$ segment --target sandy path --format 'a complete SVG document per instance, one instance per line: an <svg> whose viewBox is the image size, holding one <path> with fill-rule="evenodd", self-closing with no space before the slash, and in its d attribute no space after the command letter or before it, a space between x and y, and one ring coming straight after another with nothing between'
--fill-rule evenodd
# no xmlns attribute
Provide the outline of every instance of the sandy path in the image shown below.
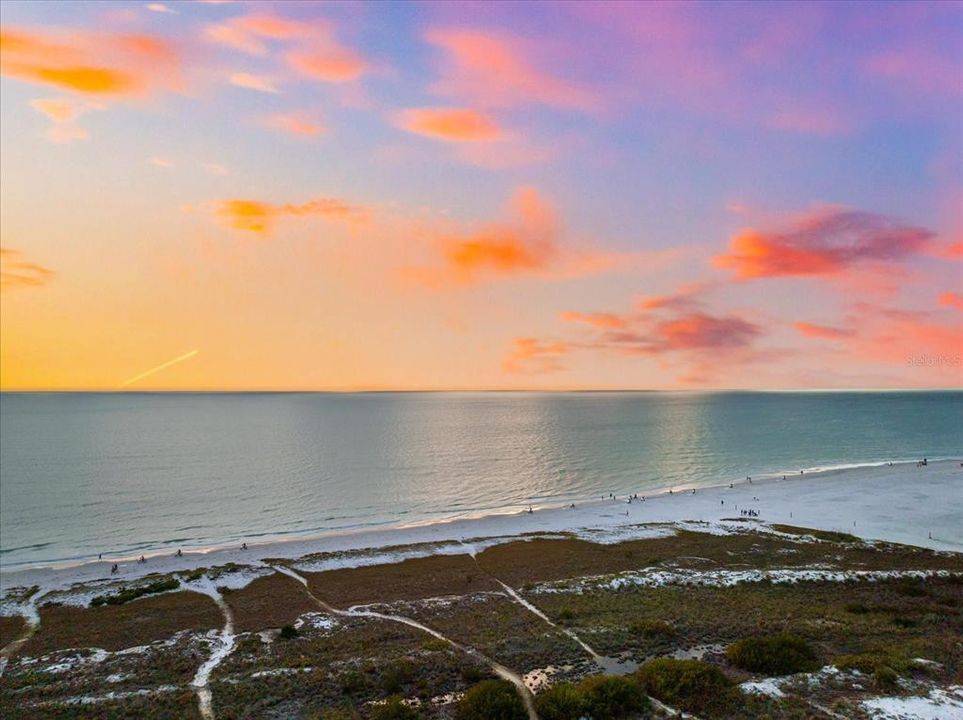
<svg viewBox="0 0 963 720"><path fill-rule="evenodd" d="M14 607L26 622L26 627L20 637L0 649L0 676L1 678L9 661L33 635L40 626L40 617L36 602L46 593L37 592L24 603Z"/></svg>
<svg viewBox="0 0 963 720"><path fill-rule="evenodd" d="M326 612L343 617L368 617L401 623L419 630L447 643L456 649L487 664L497 676L512 683L516 688L524 704L530 720L539 720L534 703L534 696L524 681L521 675L474 649L451 639L434 629L407 617L367 610L354 609L342 610L332 607L311 593L307 580L292 570L282 566L275 566L275 570L289 576L301 583L309 597Z"/></svg>
<svg viewBox="0 0 963 720"><path fill-rule="evenodd" d="M571 629L560 626L554 622L538 608L520 595L516 590L505 583L499 578L484 570L478 562L474 549L467 546L469 553L479 570L498 583L513 600L552 627L561 631L582 647L607 674L623 675L635 668L620 662L614 658L600 655ZM678 711L664 704L656 698L648 696L653 706L672 716L678 716Z"/></svg>
<svg viewBox="0 0 963 720"><path fill-rule="evenodd" d="M236 638L234 631L234 621L233 612L211 581L206 582L198 587L186 586L190 590L211 597L218 606L224 616L225 624L220 633L217 644L214 648L210 656L198 669L191 683L197 692L199 710L204 720L214 720L215 716L212 704L212 695L209 685L209 679L212 672L234 649Z"/></svg>

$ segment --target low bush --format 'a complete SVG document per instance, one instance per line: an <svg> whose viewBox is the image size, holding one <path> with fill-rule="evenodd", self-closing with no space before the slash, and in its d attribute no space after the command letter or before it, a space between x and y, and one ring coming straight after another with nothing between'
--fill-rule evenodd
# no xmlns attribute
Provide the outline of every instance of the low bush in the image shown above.
<svg viewBox="0 0 963 720"><path fill-rule="evenodd" d="M895 690L899 687L898 676L897 672L893 668L886 666L880 666L874 673L874 680L877 689L881 691L891 691Z"/></svg>
<svg viewBox="0 0 963 720"><path fill-rule="evenodd" d="M742 694L730 679L716 666L697 660L681 660L669 658L659 658L642 664L637 674L641 687L650 695L674 707L696 714L712 713L737 710L742 702Z"/></svg>
<svg viewBox="0 0 963 720"><path fill-rule="evenodd" d="M668 623L661 620L644 619L635 622L629 628L629 632L636 636L653 639L654 638L672 638L676 633L675 629Z"/></svg>
<svg viewBox="0 0 963 720"><path fill-rule="evenodd" d="M576 720L586 714L586 703L582 692L576 687L570 683L559 683L544 691L536 697L536 709L542 720Z"/></svg>
<svg viewBox="0 0 963 720"><path fill-rule="evenodd" d="M586 678L577 687L584 700L584 712L594 720L616 720L636 714L649 708L650 703L641 687L627 678L603 675Z"/></svg>
<svg viewBox="0 0 963 720"><path fill-rule="evenodd" d="M474 686L467 691L459 703L456 715L457 720L527 720L528 716L526 709L514 685L506 680L486 680Z"/></svg>
<svg viewBox="0 0 963 720"><path fill-rule="evenodd" d="M421 714L414 708L406 704L399 696L392 696L384 704L375 706L371 716L372 720L420 720Z"/></svg>
<svg viewBox="0 0 963 720"><path fill-rule="evenodd" d="M856 654L839 656L834 659L833 663L840 671L850 671L855 670L867 675L875 674L880 668L887 667L899 672L905 672L910 665L907 661L897 657L878 653L862 653Z"/></svg>
<svg viewBox="0 0 963 720"><path fill-rule="evenodd" d="M733 664L745 670L772 675L784 675L815 670L819 667L815 651L801 638L783 633L782 635L745 638L734 643L727 649L727 656Z"/></svg>
<svg viewBox="0 0 963 720"><path fill-rule="evenodd" d="M121 605L143 596L175 590L180 586L180 582L175 577L165 580L159 580L143 586L126 588L118 593L111 595L102 595L93 597L90 602L90 607L96 607L104 605Z"/></svg>
<svg viewBox="0 0 963 720"><path fill-rule="evenodd" d="M291 625L284 625L281 629L279 635L280 639L292 639L297 638L299 634L297 630Z"/></svg>

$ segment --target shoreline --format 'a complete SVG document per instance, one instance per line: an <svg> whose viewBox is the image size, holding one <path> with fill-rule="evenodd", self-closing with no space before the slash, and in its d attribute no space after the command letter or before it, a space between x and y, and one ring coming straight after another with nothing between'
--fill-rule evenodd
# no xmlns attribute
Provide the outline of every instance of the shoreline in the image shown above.
<svg viewBox="0 0 963 720"><path fill-rule="evenodd" d="M19 586L67 587L74 583L101 580L133 580L152 573L164 574L229 563L259 565L265 557L295 560L318 554L359 553L355 560L377 558L384 563L394 557L464 551L463 540L489 545L516 539L530 533L566 533L601 542L675 532L668 525L702 524L707 532L726 532L729 521L743 521L738 511L749 508L760 514L752 519L766 525L776 523L851 534L863 539L897 543L951 552L963 552L963 532L958 521L963 515L963 468L959 459L930 461L924 469L909 463L884 463L832 468L793 475L770 475L746 482L694 488L665 489L629 504L626 497L579 503L575 506L541 506L534 510L497 512L479 516L370 528L249 544L246 551L236 545L185 551L180 558L171 552L144 554L147 563L139 563L136 556L72 563L51 563L8 569L0 566L0 593ZM116 561L120 573L111 576L110 567ZM870 493L865 484L874 484Z"/></svg>

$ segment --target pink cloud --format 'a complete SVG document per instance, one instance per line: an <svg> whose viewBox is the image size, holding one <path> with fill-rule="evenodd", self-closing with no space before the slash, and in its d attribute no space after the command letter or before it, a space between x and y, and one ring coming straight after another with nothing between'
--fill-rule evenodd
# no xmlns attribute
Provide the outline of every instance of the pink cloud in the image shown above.
<svg viewBox="0 0 963 720"><path fill-rule="evenodd" d="M955 308L959 310L963 310L963 294L950 291L948 291L941 294L938 299L938 303L942 306L951 307Z"/></svg>
<svg viewBox="0 0 963 720"><path fill-rule="evenodd" d="M832 340L841 340L855 336L855 331L851 329L828 326L799 321L794 323L794 327L799 333L805 337Z"/></svg>
<svg viewBox="0 0 963 720"><path fill-rule="evenodd" d="M282 113L267 117L264 121L264 125L298 137L311 138L319 136L327 131L324 125L308 114L302 113Z"/></svg>
<svg viewBox="0 0 963 720"><path fill-rule="evenodd" d="M731 239L729 253L714 257L713 262L718 267L730 270L740 279L788 276L833 276L853 267L873 263L886 263L902 260L927 249L935 236L933 232L881 215L835 207L816 210L778 230L745 229Z"/></svg>
<svg viewBox="0 0 963 720"><path fill-rule="evenodd" d="M479 31L436 29L426 34L427 41L445 51L447 61L442 67L442 78L435 86L435 90L443 94L467 99L484 107L507 107L536 104L565 109L582 111L599 109L601 102L596 93L588 87L562 79L548 72L538 69L527 56L521 40L505 35Z"/></svg>

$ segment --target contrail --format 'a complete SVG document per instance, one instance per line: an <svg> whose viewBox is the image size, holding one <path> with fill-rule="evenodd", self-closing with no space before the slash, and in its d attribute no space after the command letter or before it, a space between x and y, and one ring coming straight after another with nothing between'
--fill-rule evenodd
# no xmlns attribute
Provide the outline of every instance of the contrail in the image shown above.
<svg viewBox="0 0 963 720"><path fill-rule="evenodd" d="M124 388L144 378L178 363L188 359L198 354L199 350L195 349L146 371L126 380L119 385L118 388Z"/></svg>

